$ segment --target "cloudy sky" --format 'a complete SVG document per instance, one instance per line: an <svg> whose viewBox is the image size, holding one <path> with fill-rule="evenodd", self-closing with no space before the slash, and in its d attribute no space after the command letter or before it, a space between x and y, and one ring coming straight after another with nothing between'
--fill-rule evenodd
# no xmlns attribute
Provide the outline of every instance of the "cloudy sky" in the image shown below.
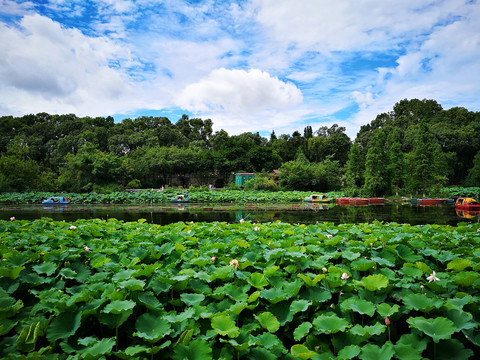
<svg viewBox="0 0 480 360"><path fill-rule="evenodd" d="M267 135L273 130L278 134L290 134L309 125L315 130L322 126L336 123L346 127L349 135L354 138L360 126L370 122L380 113L392 110L395 103L405 98L434 99L446 109L458 105L472 111L480 111L480 5L477 0L255 0L224 1L220 0L42 0L22 1L0 0L0 115L20 115L41 112L56 114L73 113L79 116L113 116L117 120L145 115L165 116L174 122L184 114L214 121L214 130L224 129L231 135L251 131Z"/></svg>

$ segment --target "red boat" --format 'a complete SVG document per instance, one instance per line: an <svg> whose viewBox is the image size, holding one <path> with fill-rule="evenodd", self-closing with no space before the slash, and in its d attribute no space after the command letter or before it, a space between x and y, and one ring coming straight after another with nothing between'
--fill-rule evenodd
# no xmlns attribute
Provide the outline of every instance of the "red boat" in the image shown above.
<svg viewBox="0 0 480 360"><path fill-rule="evenodd" d="M470 198L458 198L455 204L455 208L461 210L480 211L480 203L475 200L476 199Z"/></svg>
<svg viewBox="0 0 480 360"><path fill-rule="evenodd" d="M368 201L370 205L379 205L384 204L384 198L368 198Z"/></svg>
<svg viewBox="0 0 480 360"><path fill-rule="evenodd" d="M349 199L349 204L352 205L368 205L369 201L368 198L358 198L354 197Z"/></svg>
<svg viewBox="0 0 480 360"><path fill-rule="evenodd" d="M344 197L340 197L342 198L337 198L335 199L335 203L341 205L348 205L350 201L350 198Z"/></svg>
<svg viewBox="0 0 480 360"><path fill-rule="evenodd" d="M421 198L417 199L417 204L420 205L429 206L436 205L440 205L445 203L446 199L430 198Z"/></svg>

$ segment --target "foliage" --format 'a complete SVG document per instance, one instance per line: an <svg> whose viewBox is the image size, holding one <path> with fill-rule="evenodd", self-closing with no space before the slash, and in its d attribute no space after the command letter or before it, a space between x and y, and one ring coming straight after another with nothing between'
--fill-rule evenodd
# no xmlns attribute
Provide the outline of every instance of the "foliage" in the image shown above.
<svg viewBox="0 0 480 360"><path fill-rule="evenodd" d="M115 220L79 220L73 223L43 219L34 221L0 221L0 264L0 358L63 358L67 356L86 359L117 358L196 359L299 359L325 359L357 357L361 359L411 359L432 358L441 353L447 358L472 358L479 345L480 246L479 225L439 226L416 226L379 223L335 226L331 224L305 225L296 226L283 223L254 224L196 223L181 223L159 226L143 222L125 223Z"/></svg>

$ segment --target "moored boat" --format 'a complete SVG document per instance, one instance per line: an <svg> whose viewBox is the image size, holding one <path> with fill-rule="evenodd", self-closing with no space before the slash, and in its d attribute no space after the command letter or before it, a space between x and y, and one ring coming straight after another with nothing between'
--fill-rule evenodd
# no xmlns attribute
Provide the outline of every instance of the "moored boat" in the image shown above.
<svg viewBox="0 0 480 360"><path fill-rule="evenodd" d="M350 198L346 197L335 198L335 203L339 205L348 205L350 201Z"/></svg>
<svg viewBox="0 0 480 360"><path fill-rule="evenodd" d="M476 211L480 211L480 203L475 200L476 199L470 198L459 198L456 200L455 207L456 209L465 210Z"/></svg>
<svg viewBox="0 0 480 360"><path fill-rule="evenodd" d="M417 205L427 206L440 205L444 204L446 201L446 199L440 198L418 198L417 201Z"/></svg>
<svg viewBox="0 0 480 360"><path fill-rule="evenodd" d="M62 205L69 204L70 202L70 198L68 197L51 197L47 199L42 201L42 204L55 205Z"/></svg>
<svg viewBox="0 0 480 360"><path fill-rule="evenodd" d="M184 194L177 194L177 195L171 198L171 203L185 203L189 202L188 196Z"/></svg>
<svg viewBox="0 0 480 360"><path fill-rule="evenodd" d="M357 205L355 206L362 205L368 205L369 203L369 202L368 198L360 198L354 197L349 199L349 204L352 205Z"/></svg>
<svg viewBox="0 0 480 360"><path fill-rule="evenodd" d="M385 199L383 198L368 198L368 203L371 205L379 205L384 204Z"/></svg>
<svg viewBox="0 0 480 360"><path fill-rule="evenodd" d="M322 194L312 194L304 199L305 202L320 203L326 203L330 202L330 198L329 200L326 195Z"/></svg>

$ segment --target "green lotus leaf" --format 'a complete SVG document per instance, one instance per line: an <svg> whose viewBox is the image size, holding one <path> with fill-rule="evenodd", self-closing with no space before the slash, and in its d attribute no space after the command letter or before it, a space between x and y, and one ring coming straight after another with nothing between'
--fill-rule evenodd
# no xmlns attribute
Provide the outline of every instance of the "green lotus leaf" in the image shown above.
<svg viewBox="0 0 480 360"><path fill-rule="evenodd" d="M270 312L276 316L278 321L279 321L281 326L283 326L287 323L292 321L293 319L293 315L290 311L290 304L287 302L278 302L280 303L272 304L269 308Z"/></svg>
<svg viewBox="0 0 480 360"><path fill-rule="evenodd" d="M325 274L321 274L317 275L313 278L310 277L310 276L302 274L298 274L297 276L304 281L305 284L310 287L314 286L321 280L325 278Z"/></svg>
<svg viewBox="0 0 480 360"><path fill-rule="evenodd" d="M416 267L421 270L425 274L431 274L432 272L432 268L431 270L430 266L429 266L422 262L418 261L415 264Z"/></svg>
<svg viewBox="0 0 480 360"><path fill-rule="evenodd" d="M307 310L308 308L312 303L311 301L303 300L295 300L291 303L290 308L290 312L293 314L295 314L299 312L303 312Z"/></svg>
<svg viewBox="0 0 480 360"><path fill-rule="evenodd" d="M361 281L357 283L364 287L370 291L374 291L379 290L388 286L389 282L389 280L385 275L381 274L376 274L365 277L363 277Z"/></svg>
<svg viewBox="0 0 480 360"><path fill-rule="evenodd" d="M445 314L447 318L454 322L454 323L456 327L456 331L468 330L473 329L479 326L477 322L473 320L473 317L469 312L457 310L450 310Z"/></svg>
<svg viewBox="0 0 480 360"><path fill-rule="evenodd" d="M109 314L120 314L127 311L132 310L135 306L136 305L134 301L128 300L115 300L110 303L104 308L103 312Z"/></svg>
<svg viewBox="0 0 480 360"><path fill-rule="evenodd" d="M459 285L466 286L471 286L476 280L480 278L480 274L477 272L469 271L465 272L466 271L458 273L455 276L455 283Z"/></svg>
<svg viewBox="0 0 480 360"><path fill-rule="evenodd" d="M299 341L303 338L309 334L311 327L312 329L312 324L309 322L304 322L295 329L293 335L294 333L294 339L295 341Z"/></svg>
<svg viewBox="0 0 480 360"><path fill-rule="evenodd" d="M271 313L269 312L264 312L254 316L259 321L260 325L268 331L273 333L277 331L280 327L280 324L276 317Z"/></svg>
<svg viewBox="0 0 480 360"><path fill-rule="evenodd" d="M405 245L401 244L400 244L395 249L399 257L410 263L413 263L417 261L421 260L421 256L415 254L413 250L409 247Z"/></svg>
<svg viewBox="0 0 480 360"><path fill-rule="evenodd" d="M343 311L352 311L357 312L361 314L365 314L372 317L375 312L375 305L371 302L354 296L347 299L343 301L340 305Z"/></svg>
<svg viewBox="0 0 480 360"><path fill-rule="evenodd" d="M313 287L305 289L302 293L300 297L305 300L308 300L313 302L314 303L322 303L327 301L331 299L332 295L330 291L322 289L318 287Z"/></svg>
<svg viewBox="0 0 480 360"><path fill-rule="evenodd" d="M423 317L412 317L406 320L408 324L412 327L417 329L429 336L437 343L442 339L449 339L452 334L457 331L457 329L454 322L444 317L439 317L432 319L426 319Z"/></svg>
<svg viewBox="0 0 480 360"><path fill-rule="evenodd" d="M360 336L368 338L375 335L379 335L385 331L386 327L386 326L381 324L378 322L373 325L369 326L362 326L358 324L348 330L351 334Z"/></svg>
<svg viewBox="0 0 480 360"><path fill-rule="evenodd" d="M381 347L373 344L368 344L362 347L362 350L359 358L363 360L388 360L392 358L395 353L392 343L388 342Z"/></svg>
<svg viewBox="0 0 480 360"><path fill-rule="evenodd" d="M89 346L79 352L84 359L97 359L103 355L110 355L115 344L115 338L103 338L103 339L92 344L89 344Z"/></svg>
<svg viewBox="0 0 480 360"><path fill-rule="evenodd" d="M421 278L422 274L423 276L423 271L420 269L416 267L410 266L406 266L405 263L403 267L400 271L400 272L409 277L415 278L416 279Z"/></svg>
<svg viewBox="0 0 480 360"><path fill-rule="evenodd" d="M287 293L283 289L274 287L274 288L267 289L261 290L260 295L261 297L266 299L272 303L277 303L284 300L288 299L293 296L292 295Z"/></svg>
<svg viewBox="0 0 480 360"><path fill-rule="evenodd" d="M348 260L352 261L356 259L361 256L361 253L357 252L353 252L349 250L346 250L342 252L342 257Z"/></svg>
<svg viewBox="0 0 480 360"><path fill-rule="evenodd" d="M57 270L57 266L55 263L51 262L45 262L39 265L33 266L33 270L39 274L45 274L48 276L52 275Z"/></svg>
<svg viewBox="0 0 480 360"><path fill-rule="evenodd" d="M307 360L312 358L313 356L317 355L317 353L308 349L305 345L297 344L292 346L290 352L294 357L299 358L303 360Z"/></svg>
<svg viewBox="0 0 480 360"><path fill-rule="evenodd" d="M406 306L411 309L418 310L425 312L429 312L434 309L437 309L443 306L444 302L442 299L429 297L423 294L410 294L403 297L403 301Z"/></svg>
<svg viewBox="0 0 480 360"><path fill-rule="evenodd" d="M263 274L259 273L253 273L247 278L247 282L254 287L258 289L262 289L269 284L267 280Z"/></svg>
<svg viewBox="0 0 480 360"><path fill-rule="evenodd" d="M152 292L143 292L138 295L138 299L139 303L143 305L148 309L154 311L159 311L163 309L163 306L159 301L153 294Z"/></svg>
<svg viewBox="0 0 480 360"><path fill-rule="evenodd" d="M170 333L171 326L169 322L161 317L154 315L150 313L146 313L137 318L135 325L136 331L133 335L137 336L146 340L151 343L155 343Z"/></svg>
<svg viewBox="0 0 480 360"><path fill-rule="evenodd" d="M399 305L395 304L392 307L390 304L386 303L382 303L382 304L377 305L377 311L379 315L383 318L390 316L398 312L400 308Z"/></svg>
<svg viewBox="0 0 480 360"><path fill-rule="evenodd" d="M278 359L278 356L270 351L264 348L260 347L255 347L250 350L253 359L257 360L274 360Z"/></svg>
<svg viewBox="0 0 480 360"><path fill-rule="evenodd" d="M474 351L471 349L466 349L464 345L459 340L455 339L448 339L450 340L445 340L439 343L437 349L437 355L436 359L441 360L449 360L453 359L464 360L472 359L472 356L474 356Z"/></svg>
<svg viewBox="0 0 480 360"><path fill-rule="evenodd" d="M14 316L23 306L23 301L21 300L17 300L16 302L16 299L12 297L0 287L0 319Z"/></svg>
<svg viewBox="0 0 480 360"><path fill-rule="evenodd" d="M194 306L198 305L205 299L205 295L201 294L191 293L192 294L184 293L180 295L181 300L187 305L190 306Z"/></svg>
<svg viewBox="0 0 480 360"><path fill-rule="evenodd" d="M401 360L419 360L423 359L422 353L427 347L428 342L428 338L421 338L414 334L404 334L394 346L395 350L395 355Z"/></svg>
<svg viewBox="0 0 480 360"><path fill-rule="evenodd" d="M17 325L18 321L15 321L7 319L0 319L0 336L2 336L8 333L11 329Z"/></svg>
<svg viewBox="0 0 480 360"><path fill-rule="evenodd" d="M7 277L13 279L17 279L19 275L25 268L25 266L17 266L12 268L8 267L0 267L0 276L5 277Z"/></svg>
<svg viewBox="0 0 480 360"><path fill-rule="evenodd" d="M335 314L331 313L326 313L328 314L323 314L315 318L312 322L316 330L321 333L332 334L336 333L340 331L343 332L352 325L345 319L339 317Z"/></svg>
<svg viewBox="0 0 480 360"><path fill-rule="evenodd" d="M151 348L143 345L136 345L134 346L129 346L129 347L125 349L124 354L130 357L131 357L140 353L145 352L149 352Z"/></svg>
<svg viewBox="0 0 480 360"><path fill-rule="evenodd" d="M21 332L16 341L17 347L23 351L27 352L31 352L35 347L37 339L41 332L41 325L39 321L34 322L27 327L24 327Z"/></svg>
<svg viewBox="0 0 480 360"><path fill-rule="evenodd" d="M112 280L116 282L130 279L132 276L136 271L137 270L129 269L125 269L127 270L122 270L117 272L112 278Z"/></svg>
<svg viewBox="0 0 480 360"><path fill-rule="evenodd" d="M215 332L219 333L218 334L232 338L238 337L240 334L239 328L235 326L235 321L231 317L227 315L220 314L215 316L211 318L211 325Z"/></svg>
<svg viewBox="0 0 480 360"><path fill-rule="evenodd" d="M112 260L104 255L101 255L92 260L91 265L92 267L97 268L103 267L105 264L111 261Z"/></svg>
<svg viewBox="0 0 480 360"><path fill-rule="evenodd" d="M359 352L360 354L361 349L359 346L355 345L350 345L343 348L343 349L338 352L338 356L337 359L340 360L348 360L353 359L358 356Z"/></svg>
<svg viewBox="0 0 480 360"><path fill-rule="evenodd" d="M75 333L80 326L81 322L81 312L64 312L58 316L53 319L48 328L46 334L47 338L51 343L59 339L66 339Z"/></svg>
<svg viewBox="0 0 480 360"><path fill-rule="evenodd" d="M119 283L119 287L123 289L123 288L127 289L131 291L142 291L145 286L145 281L137 279L128 279L130 280L123 281Z"/></svg>
<svg viewBox="0 0 480 360"><path fill-rule="evenodd" d="M351 268L355 270L362 271L368 271L373 269L371 268L374 268L376 263L372 260L364 259L365 258L361 258L356 260L351 263Z"/></svg>
<svg viewBox="0 0 480 360"><path fill-rule="evenodd" d="M447 270L463 271L466 268L471 266L472 264L471 260L467 259L458 258L451 261L447 264Z"/></svg>
<svg viewBox="0 0 480 360"><path fill-rule="evenodd" d="M167 315L164 315L164 318L168 321L172 323L181 323L188 319L192 318L195 314L195 309L193 308L189 308L184 311L185 312L179 313L178 313L174 311L169 312Z"/></svg>

